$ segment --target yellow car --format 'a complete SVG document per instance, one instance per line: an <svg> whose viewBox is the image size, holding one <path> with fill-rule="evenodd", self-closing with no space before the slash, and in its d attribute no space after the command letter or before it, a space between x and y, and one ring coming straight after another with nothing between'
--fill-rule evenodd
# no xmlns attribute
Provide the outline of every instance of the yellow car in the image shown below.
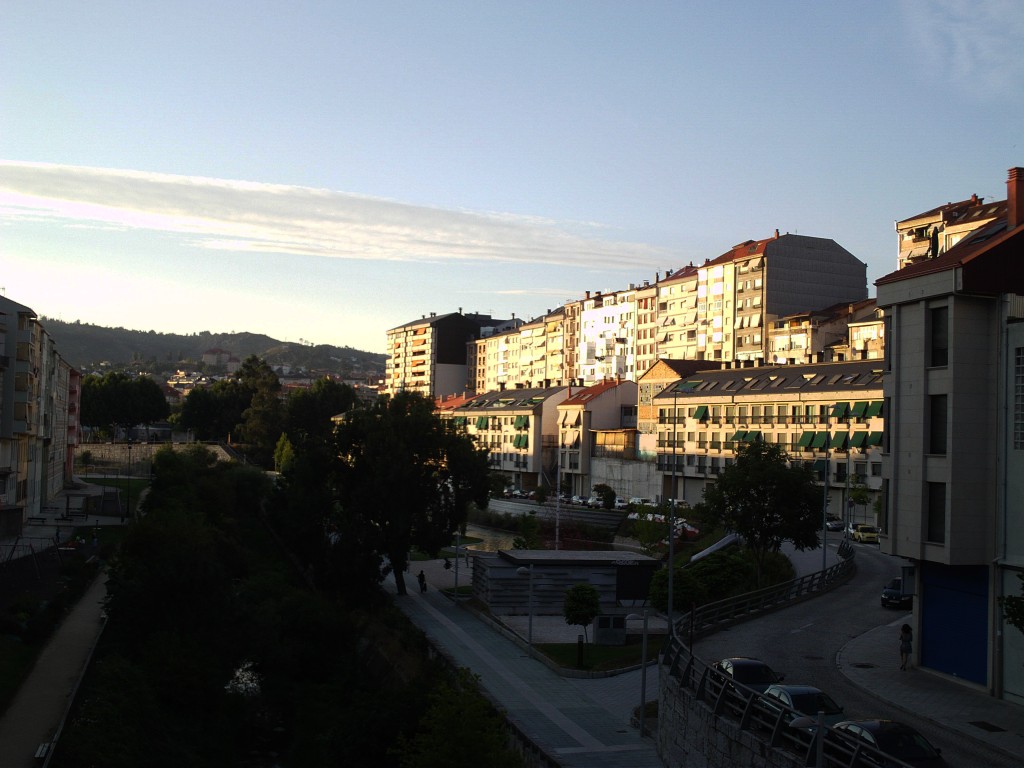
<svg viewBox="0 0 1024 768"><path fill-rule="evenodd" d="M861 543L878 543L878 528L872 525L859 524L854 527L853 538L854 540Z"/></svg>

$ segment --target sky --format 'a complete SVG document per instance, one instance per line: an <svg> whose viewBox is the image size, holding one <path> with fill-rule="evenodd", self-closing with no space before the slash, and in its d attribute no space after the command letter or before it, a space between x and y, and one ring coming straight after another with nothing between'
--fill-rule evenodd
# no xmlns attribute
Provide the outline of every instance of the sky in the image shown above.
<svg viewBox="0 0 1024 768"><path fill-rule="evenodd" d="M859 2L723 0L714 3L581 0L430 2L111 0L6 0L0 14L0 293L46 317L156 332L255 332L283 340L384 351L386 330L429 314L459 311L530 319L593 291L619 290L720 255L738 243L788 232L833 239L867 264L869 296L875 280L896 268L895 221L975 193L990 200L1005 200L1007 168L1024 165L1024 16L1017 0L866 0Z"/></svg>

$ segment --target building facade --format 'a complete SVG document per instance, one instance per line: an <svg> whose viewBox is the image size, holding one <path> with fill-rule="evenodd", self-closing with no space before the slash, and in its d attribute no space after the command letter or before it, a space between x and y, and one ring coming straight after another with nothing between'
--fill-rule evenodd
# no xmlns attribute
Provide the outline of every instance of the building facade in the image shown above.
<svg viewBox="0 0 1024 768"><path fill-rule="evenodd" d="M1024 168L1009 171L1005 215L968 234L942 254L915 262L877 281L879 307L884 310L887 330L884 392L888 417L884 458L885 502L880 522L882 551L905 558L914 575L918 664L987 688L992 694L1024 702L1024 635L1004 622L998 600L1004 594L1020 594L1019 574L1024 573L1024 298Z"/></svg>

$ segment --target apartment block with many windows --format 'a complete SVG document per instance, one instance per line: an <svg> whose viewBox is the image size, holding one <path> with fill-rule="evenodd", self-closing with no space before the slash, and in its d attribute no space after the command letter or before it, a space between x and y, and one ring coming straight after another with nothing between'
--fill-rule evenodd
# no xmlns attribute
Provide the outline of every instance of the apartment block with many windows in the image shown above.
<svg viewBox="0 0 1024 768"><path fill-rule="evenodd" d="M702 500L704 488L734 461L736 448L745 443L758 440L780 445L792 459L813 469L822 485L823 511L856 522L875 523L874 500L882 486L881 446L883 434L882 367L877 363L860 361L804 365L740 367L696 372L661 390L653 399L658 414L657 437L657 465L662 478L662 498L673 498L693 504Z"/></svg>
<svg viewBox="0 0 1024 768"><path fill-rule="evenodd" d="M912 263L876 281L879 307L884 310L887 333L885 386L887 437L884 456L885 502L880 522L882 551L905 558L914 572L917 664L987 688L994 695L1024 701L1024 635L1004 622L999 604L1001 595L1020 594L1019 574L1024 573L1024 168L1011 168L1007 182L1007 198L1003 216L969 233L942 254Z"/></svg>

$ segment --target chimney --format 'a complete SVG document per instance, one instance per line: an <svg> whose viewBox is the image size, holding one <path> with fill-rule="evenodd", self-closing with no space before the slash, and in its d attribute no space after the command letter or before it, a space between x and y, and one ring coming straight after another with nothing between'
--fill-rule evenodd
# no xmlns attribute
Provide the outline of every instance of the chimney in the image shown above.
<svg viewBox="0 0 1024 768"><path fill-rule="evenodd" d="M1024 168L1014 167L1009 170L1007 184L1007 204L1008 214L1007 227L1009 231L1024 224L1024 191L1019 188L1024 181Z"/></svg>
<svg viewBox="0 0 1024 768"><path fill-rule="evenodd" d="M774 232L774 239L778 239L780 237L779 230L776 228Z"/></svg>

